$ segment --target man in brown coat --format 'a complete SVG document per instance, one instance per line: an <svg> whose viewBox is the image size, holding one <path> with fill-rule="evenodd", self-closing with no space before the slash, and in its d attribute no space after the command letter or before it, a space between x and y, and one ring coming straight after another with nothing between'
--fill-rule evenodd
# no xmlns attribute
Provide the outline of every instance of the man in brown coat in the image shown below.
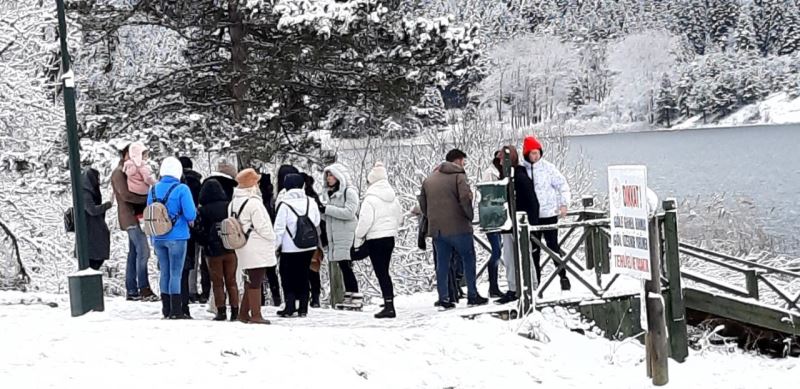
<svg viewBox="0 0 800 389"><path fill-rule="evenodd" d="M127 184L127 178L122 168L128 157L128 145L121 152L120 162L112 173L111 180L118 208L118 218L120 229L127 231L129 242L129 250L126 268L126 282L127 300L132 301L158 301L158 297L152 292L149 282L147 265L150 255L150 250L146 236L140 226L136 211L136 207L143 208L147 200L147 196L138 195L129 191Z"/></svg>
<svg viewBox="0 0 800 389"><path fill-rule="evenodd" d="M451 309L456 306L450 299L448 290L450 269L450 259L454 250L462 260L468 289L468 306L487 304L488 300L478 294L476 287L476 257L474 248L472 222L474 213L472 204L473 196L469 186L464 168L467 156L462 150L454 149L447 153L446 161L424 181L420 198L420 211L428 218L428 233L432 237L436 253L436 274L440 308Z"/></svg>

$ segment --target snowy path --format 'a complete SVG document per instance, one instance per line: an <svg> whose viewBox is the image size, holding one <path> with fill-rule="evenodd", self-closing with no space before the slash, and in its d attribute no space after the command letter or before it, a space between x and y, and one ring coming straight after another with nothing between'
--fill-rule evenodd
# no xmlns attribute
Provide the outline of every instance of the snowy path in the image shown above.
<svg viewBox="0 0 800 389"><path fill-rule="evenodd" d="M274 317L274 308L264 309L273 326L260 326L209 321L210 315L195 305L193 314L199 321L160 321L158 303L133 303L118 299L106 299L106 311L70 319L67 296L39 295L45 302L58 301L58 309L39 304L19 305L20 299L31 299L30 295L13 292L0 292L0 380L4 387L17 388L130 388L153 387L229 387L251 383L259 387L286 388L502 388L512 384L521 387L564 388L648 388L641 346L632 342L620 343L582 336L566 330L561 322L575 319L546 309L545 328L552 341L545 344L526 339L514 334L518 322L504 322L487 316L472 320L461 319L454 311L439 313L432 307L433 295L428 294L397 298L399 319L379 321L370 317L377 307L368 307L364 313L312 310L308 318L281 319ZM685 365L671 364L672 388L786 388L794 386L800 370L797 359L774 361L746 355L709 352L703 355L693 354Z"/></svg>

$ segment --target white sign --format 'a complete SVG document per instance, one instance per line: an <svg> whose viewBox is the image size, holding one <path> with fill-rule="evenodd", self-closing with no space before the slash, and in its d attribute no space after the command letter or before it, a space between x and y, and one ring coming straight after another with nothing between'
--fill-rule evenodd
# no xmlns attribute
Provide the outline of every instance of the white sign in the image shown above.
<svg viewBox="0 0 800 389"><path fill-rule="evenodd" d="M647 171L646 166L608 166L609 201L611 232L610 244L611 252L610 264L612 273L625 274L639 279L650 280L651 276L650 265L650 252L647 192Z"/></svg>

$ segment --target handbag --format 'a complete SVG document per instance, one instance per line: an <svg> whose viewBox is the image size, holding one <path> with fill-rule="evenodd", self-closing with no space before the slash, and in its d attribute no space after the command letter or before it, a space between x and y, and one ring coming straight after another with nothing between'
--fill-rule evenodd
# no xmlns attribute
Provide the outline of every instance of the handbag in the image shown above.
<svg viewBox="0 0 800 389"><path fill-rule="evenodd" d="M366 242L357 248L353 245L350 249L350 259L354 261L362 260L369 257L369 252L367 247Z"/></svg>
<svg viewBox="0 0 800 389"><path fill-rule="evenodd" d="M319 272L321 268L322 260L323 262L324 256L323 251L319 248L317 248L314 253L311 260L310 266L310 270L314 272Z"/></svg>

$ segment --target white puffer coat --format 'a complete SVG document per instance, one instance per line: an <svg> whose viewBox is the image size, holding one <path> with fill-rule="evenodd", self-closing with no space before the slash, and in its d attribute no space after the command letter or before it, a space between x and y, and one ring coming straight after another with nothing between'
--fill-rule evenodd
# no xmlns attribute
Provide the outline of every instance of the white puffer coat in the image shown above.
<svg viewBox="0 0 800 389"><path fill-rule="evenodd" d="M252 227L253 229L245 246L240 249L235 250L238 261L238 269L243 270L277 266L275 251L275 236L270 218L262 200L258 185L243 189L235 187L229 211L237 212L244 202L248 200L239 218L245 232Z"/></svg>
<svg viewBox="0 0 800 389"><path fill-rule="evenodd" d="M292 236L296 236L298 215L302 216L308 212L309 219L318 229L320 222L320 216L318 208L314 200L309 198L302 189L293 189L288 191L282 191L283 195L280 202L277 205L276 218L274 227L275 231L275 239L282 252L289 253L312 251L316 250L316 247L302 249L296 248Z"/></svg>
<svg viewBox="0 0 800 389"><path fill-rule="evenodd" d="M355 235L355 247L360 247L364 241L397 236L403 217L403 212L396 195L387 178L386 171L382 165L377 165L371 172L368 179L370 183L362 203Z"/></svg>
<svg viewBox="0 0 800 389"><path fill-rule="evenodd" d="M571 200L571 195L570 188L565 177L558 169L555 165L541 157L541 159L533 165L526 160L521 161L525 170L532 179L534 183L535 192L540 205L539 218L549 218L559 215L559 208L563 206L568 207Z"/></svg>

